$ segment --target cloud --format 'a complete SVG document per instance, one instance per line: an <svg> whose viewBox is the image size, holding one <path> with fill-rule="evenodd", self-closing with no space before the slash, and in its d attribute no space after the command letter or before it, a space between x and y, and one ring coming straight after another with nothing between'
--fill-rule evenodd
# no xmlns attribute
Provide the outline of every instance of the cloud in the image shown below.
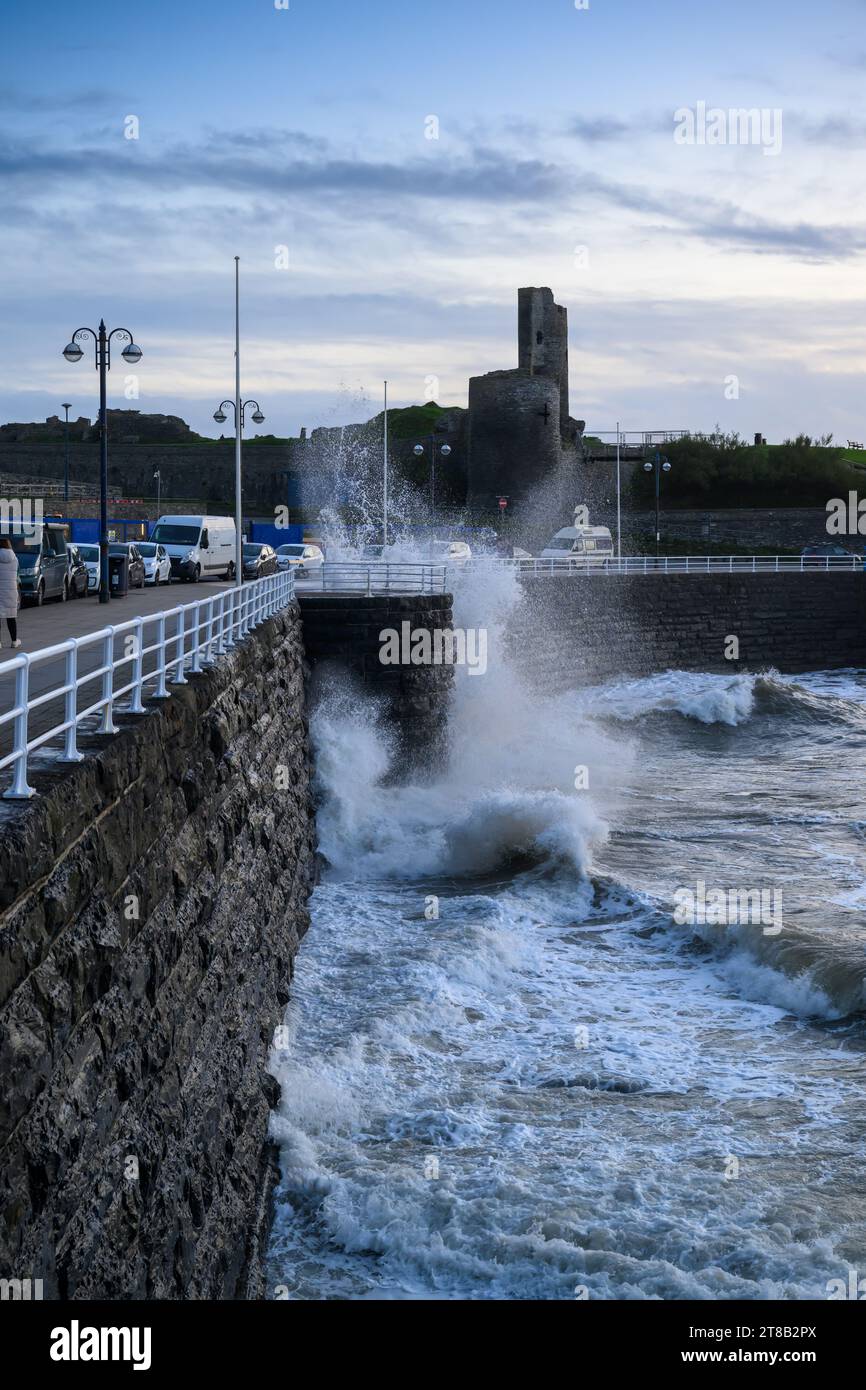
<svg viewBox="0 0 866 1390"><path fill-rule="evenodd" d="M0 146L0 175L36 186L46 179L139 186L152 191L206 189L276 195L319 192L345 196L393 197L474 200L482 203L504 200L520 203L561 195L566 185L566 174L554 164L538 159L520 159L486 148L456 160L434 153L402 163L313 155L303 158L280 158L280 139L241 144L237 134L226 139L215 135L204 146L174 145L149 155L137 141L117 141L118 148L47 150L29 142ZM297 133L285 133L285 144L297 143Z"/></svg>
<svg viewBox="0 0 866 1390"><path fill-rule="evenodd" d="M635 127L617 118L600 116L591 118L578 117L573 120L569 128L571 133L591 143L607 142L624 138L633 133Z"/></svg>
<svg viewBox="0 0 866 1390"><path fill-rule="evenodd" d="M126 100L119 93L106 89L97 88L66 92L36 93L8 86L0 86L0 110L30 114L77 110L85 110Z"/></svg>
<svg viewBox="0 0 866 1390"><path fill-rule="evenodd" d="M798 122L804 138L810 143L839 145L845 147L862 148L866 139L866 121L853 119L846 115L836 114L815 122L810 122L800 118Z"/></svg>

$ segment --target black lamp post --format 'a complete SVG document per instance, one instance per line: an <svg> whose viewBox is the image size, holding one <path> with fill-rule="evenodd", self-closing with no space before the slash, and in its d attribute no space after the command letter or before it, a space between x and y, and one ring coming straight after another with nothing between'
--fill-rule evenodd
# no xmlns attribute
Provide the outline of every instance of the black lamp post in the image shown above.
<svg viewBox="0 0 866 1390"><path fill-rule="evenodd" d="M429 439L429 445L431 464L431 512L435 512L435 475L436 445L435 434L430 434ZM443 443L439 451L442 458L447 458L452 453L451 448L447 443ZM413 451L416 457L422 457L425 452L425 446L419 443L415 446Z"/></svg>
<svg viewBox="0 0 866 1390"><path fill-rule="evenodd" d="M242 489L241 466L241 440L248 407L254 407L251 417L252 421L258 425L264 422L265 418L257 401L250 399L240 402L240 411L235 400L227 399L222 402L212 418L220 425L226 422L226 407L230 406L235 414L236 437L236 544L235 583L240 586L243 582L242 531Z"/></svg>
<svg viewBox="0 0 866 1390"><path fill-rule="evenodd" d="M69 423L69 410L71 407L71 403L62 403L62 407L65 412L65 433L64 437L65 441L64 458L64 501L68 505L69 495L69 433L68 429Z"/></svg>
<svg viewBox="0 0 866 1390"><path fill-rule="evenodd" d="M645 472L655 471L656 532L656 553L658 557L660 540L660 481L662 472L667 473L671 471L671 465L668 459L662 459L658 450L655 451L655 461L646 461L643 466Z"/></svg>
<svg viewBox="0 0 866 1390"><path fill-rule="evenodd" d="M107 426L107 373L110 368L111 339L115 337L126 344L121 354L127 365L136 365L143 355L128 329L117 328L108 333L103 319L97 331L85 327L77 329L62 353L68 362L77 363L84 353L80 342L94 341L95 367L99 373L100 387L100 584L99 601L105 603L110 602L108 554L108 449Z"/></svg>

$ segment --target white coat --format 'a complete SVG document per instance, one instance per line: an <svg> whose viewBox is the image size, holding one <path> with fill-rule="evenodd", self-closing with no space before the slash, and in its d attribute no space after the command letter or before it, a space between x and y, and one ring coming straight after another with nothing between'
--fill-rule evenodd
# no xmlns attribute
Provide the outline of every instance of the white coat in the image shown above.
<svg viewBox="0 0 866 1390"><path fill-rule="evenodd" d="M12 549L0 546L0 617L13 618L17 616L19 605L18 574L18 557Z"/></svg>

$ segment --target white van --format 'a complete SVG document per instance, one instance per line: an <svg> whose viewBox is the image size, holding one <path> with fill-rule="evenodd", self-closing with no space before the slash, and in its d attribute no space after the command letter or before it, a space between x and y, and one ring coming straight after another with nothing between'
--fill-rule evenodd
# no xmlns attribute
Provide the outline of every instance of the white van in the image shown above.
<svg viewBox="0 0 866 1390"><path fill-rule="evenodd" d="M612 534L608 528L596 526L572 527L561 528L542 551L540 558L571 569L583 569L601 566L613 556Z"/></svg>
<svg viewBox="0 0 866 1390"><path fill-rule="evenodd" d="M170 558L172 578L198 582L201 578L216 577L231 580L235 576L236 532L234 518L196 515L169 515L159 518L148 540L163 546Z"/></svg>

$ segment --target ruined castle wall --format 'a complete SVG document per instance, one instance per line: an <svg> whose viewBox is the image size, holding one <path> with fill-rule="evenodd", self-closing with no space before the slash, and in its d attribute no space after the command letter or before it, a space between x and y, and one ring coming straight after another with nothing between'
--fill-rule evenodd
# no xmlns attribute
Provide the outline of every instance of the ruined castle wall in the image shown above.
<svg viewBox="0 0 866 1390"><path fill-rule="evenodd" d="M560 394L557 382L546 376L536 376L522 369L494 373L470 379L469 387L469 471L468 500L470 507L496 512L498 495L509 496L509 511L514 511L529 494L558 477L560 466Z"/></svg>
<svg viewBox="0 0 866 1390"><path fill-rule="evenodd" d="M536 375L546 375L558 384L560 421L563 429L569 417L568 346L568 323L566 308L555 303L552 292L549 288L526 287L518 290L518 367Z"/></svg>

